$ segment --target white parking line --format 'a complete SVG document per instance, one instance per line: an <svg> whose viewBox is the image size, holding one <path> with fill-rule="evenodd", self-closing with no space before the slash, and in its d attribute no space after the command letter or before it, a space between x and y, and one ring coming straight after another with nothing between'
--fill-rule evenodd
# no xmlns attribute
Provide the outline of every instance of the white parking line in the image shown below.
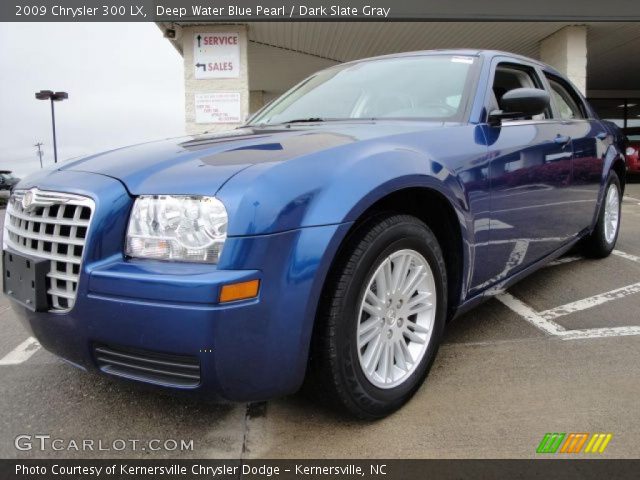
<svg viewBox="0 0 640 480"><path fill-rule="evenodd" d="M552 320L567 315L584 310L640 292L640 282L633 284L547 310L539 312L521 300L506 292L500 294L495 297L498 300L525 320L544 332L550 335L566 340L597 338L636 335L640 335L640 326L607 327L603 328L575 329L568 330ZM573 257L563 257L551 262L548 267L579 260L583 257L575 256ZM611 253L625 259L640 263L640 257L617 250Z"/></svg>
<svg viewBox="0 0 640 480"><path fill-rule="evenodd" d="M612 252L613 254L622 258L640 263L640 257L618 250L613 250Z"/></svg>
<svg viewBox="0 0 640 480"><path fill-rule="evenodd" d="M632 326L580 329L572 329L568 330L556 323L541 316L541 314L525 303L508 293L503 293L496 296L497 301L498 300L525 320L544 332L548 334L559 338L563 340L574 340L596 338L614 337L636 335L640 335L640 326Z"/></svg>
<svg viewBox="0 0 640 480"><path fill-rule="evenodd" d="M561 338L564 340L585 339L596 338L615 337L626 336L640 335L640 326L622 326L624 327L598 328L567 330L561 334Z"/></svg>
<svg viewBox="0 0 640 480"><path fill-rule="evenodd" d="M527 321L546 333L557 336L561 335L566 329L560 325L550 320L548 320L542 317L531 307L509 293L505 292L496 296L496 299Z"/></svg>
<svg viewBox="0 0 640 480"><path fill-rule="evenodd" d="M36 339L32 337L28 338L0 360L0 365L14 365L23 363L32 356L35 352L39 350L40 345Z"/></svg>
<svg viewBox="0 0 640 480"><path fill-rule="evenodd" d="M547 320L552 320L556 318L594 307L636 293L640 292L640 282L589 297L563 305L537 313L538 315Z"/></svg>

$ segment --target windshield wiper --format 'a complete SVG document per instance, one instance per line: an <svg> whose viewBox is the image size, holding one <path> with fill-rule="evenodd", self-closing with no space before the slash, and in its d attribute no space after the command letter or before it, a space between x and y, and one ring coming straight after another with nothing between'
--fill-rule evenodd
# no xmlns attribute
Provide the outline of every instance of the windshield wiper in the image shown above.
<svg viewBox="0 0 640 480"><path fill-rule="evenodd" d="M310 118L305 118L295 119L284 122L282 122L282 124L303 123L323 122L326 120L320 117L308 117Z"/></svg>
<svg viewBox="0 0 640 480"><path fill-rule="evenodd" d="M336 122L344 121L345 122L366 122L378 120L378 118L374 117L361 117L351 118L347 117L343 118L311 117L306 118L294 119L288 121L273 123L265 122L267 123L249 124L245 126L252 127L257 127L261 128L264 127L285 126L289 127L291 124L302 123Z"/></svg>

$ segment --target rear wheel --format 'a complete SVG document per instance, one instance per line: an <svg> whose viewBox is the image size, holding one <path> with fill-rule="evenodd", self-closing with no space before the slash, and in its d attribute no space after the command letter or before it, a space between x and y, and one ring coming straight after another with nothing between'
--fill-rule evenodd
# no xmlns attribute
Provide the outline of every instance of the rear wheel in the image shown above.
<svg viewBox="0 0 640 480"><path fill-rule="evenodd" d="M349 241L345 252L328 281L320 311L312 354L312 370L320 387L319 392L335 404L361 418L379 418L391 413L410 399L424 379L436 354L446 317L446 272L442 252L434 235L426 225L415 217L404 215L387 215L371 220L359 228Z"/></svg>
<svg viewBox="0 0 640 480"><path fill-rule="evenodd" d="M614 248L617 240L619 231L621 214L621 193L620 182L616 173L612 171L609 176L597 222L593 232L587 238L585 242L585 253L590 256L597 258L603 258L609 255Z"/></svg>

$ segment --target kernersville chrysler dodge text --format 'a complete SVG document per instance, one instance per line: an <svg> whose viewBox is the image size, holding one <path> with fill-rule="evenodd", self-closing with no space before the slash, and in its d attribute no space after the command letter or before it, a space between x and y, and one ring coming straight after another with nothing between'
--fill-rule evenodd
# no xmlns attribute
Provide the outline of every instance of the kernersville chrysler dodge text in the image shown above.
<svg viewBox="0 0 640 480"><path fill-rule="evenodd" d="M596 257L606 257L616 244L625 174L621 135L614 125L600 121L579 92L554 69L533 60L501 52L458 50L405 53L338 65L311 76L254 115L244 127L229 132L158 141L90 156L24 179L13 189L4 224L4 289L23 322L44 347L82 369L213 398L240 401L263 400L297 391L305 381L321 397L362 418L382 417L403 405L421 385L434 359L447 321L479 304L575 246Z"/></svg>

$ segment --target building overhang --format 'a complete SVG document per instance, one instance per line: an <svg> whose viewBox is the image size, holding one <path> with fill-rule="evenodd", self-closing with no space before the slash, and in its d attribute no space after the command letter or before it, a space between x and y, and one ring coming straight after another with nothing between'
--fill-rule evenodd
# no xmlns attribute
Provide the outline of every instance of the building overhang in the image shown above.
<svg viewBox="0 0 640 480"><path fill-rule="evenodd" d="M289 58L293 54L308 56L313 67L391 53L406 51L447 48L466 48L503 50L535 58L539 58L539 46L541 41L559 30L577 22L500 22L472 21L439 22L245 22L241 23L215 22L191 22L157 23L161 31L174 30L176 37L168 39L181 54L182 52L181 28L189 26L208 25L248 25L249 61L257 64L252 70L251 89L269 90L270 78L273 74L263 70L256 58L273 48L281 50L280 56ZM640 82L640 22L581 22L588 27L588 59L587 66L588 88L592 90L637 90ZM260 84L260 78L265 79L265 85ZM263 67L268 70L269 61Z"/></svg>

